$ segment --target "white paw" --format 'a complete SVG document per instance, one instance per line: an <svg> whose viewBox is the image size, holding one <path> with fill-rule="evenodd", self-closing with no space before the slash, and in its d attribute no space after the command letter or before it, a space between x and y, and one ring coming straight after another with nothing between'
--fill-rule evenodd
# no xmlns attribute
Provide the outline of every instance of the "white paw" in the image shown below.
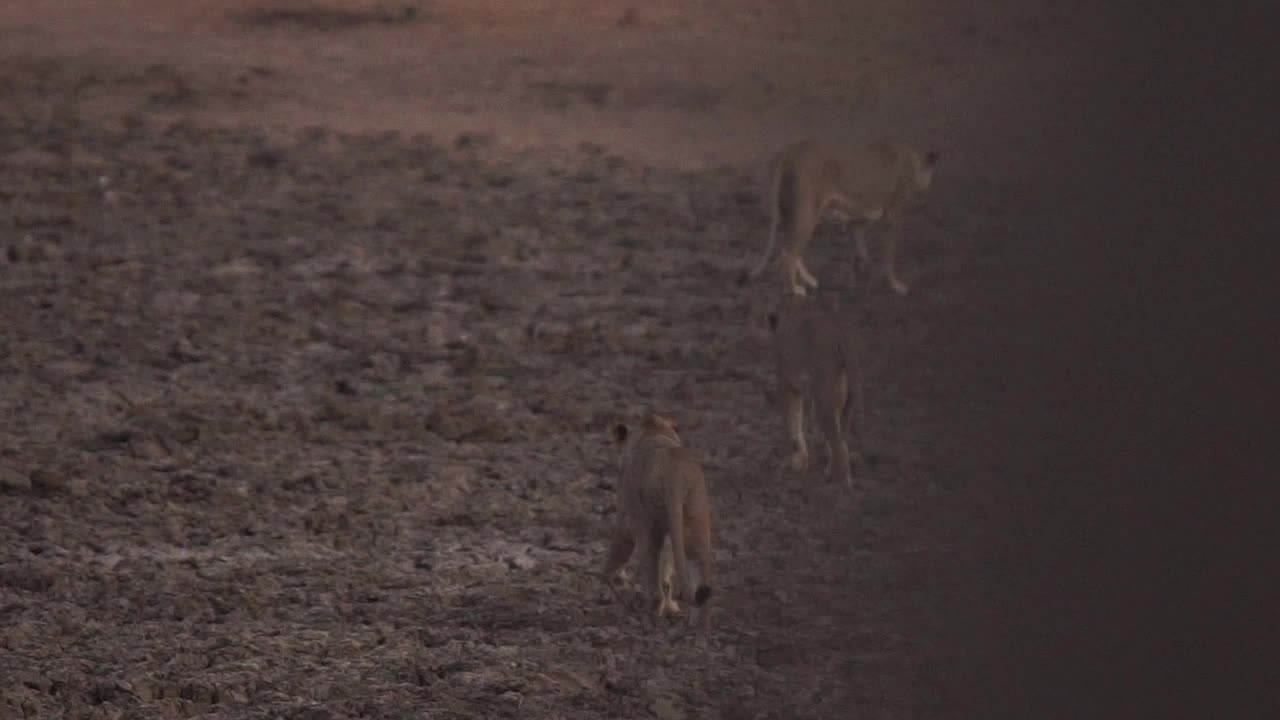
<svg viewBox="0 0 1280 720"><path fill-rule="evenodd" d="M678 604L674 599L669 600L665 599L661 602L658 612L658 617L673 617L681 615L681 609Z"/></svg>

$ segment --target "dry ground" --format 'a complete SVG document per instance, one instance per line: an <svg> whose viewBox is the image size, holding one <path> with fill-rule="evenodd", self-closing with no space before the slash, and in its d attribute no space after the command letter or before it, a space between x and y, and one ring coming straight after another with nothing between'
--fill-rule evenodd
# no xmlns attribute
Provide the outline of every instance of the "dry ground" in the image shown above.
<svg viewBox="0 0 1280 720"><path fill-rule="evenodd" d="M0 7L0 640L0 717L59 717L924 717L941 714L937 684L949 660L937 634L955 551L951 515L975 468L999 473L999 459L973 456L987 419L982 277L1037 237L1034 189L1059 115L1078 83L1068 14L1036 3L861 2L404 2L131 0L121 3L27 2ZM850 287L851 248L830 228L812 246L810 267L851 306L871 348L870 441L882 462L854 493L777 471L786 446L766 394L771 371L759 327L760 293L737 279L763 248L762 160L797 135L874 136L892 130L943 152L930 210L911 222L902 259L912 295L896 298L880 279ZM676 417L688 442L707 452L720 576L715 630L700 644L679 624L646 635L594 578L614 504L609 421L652 407Z"/></svg>

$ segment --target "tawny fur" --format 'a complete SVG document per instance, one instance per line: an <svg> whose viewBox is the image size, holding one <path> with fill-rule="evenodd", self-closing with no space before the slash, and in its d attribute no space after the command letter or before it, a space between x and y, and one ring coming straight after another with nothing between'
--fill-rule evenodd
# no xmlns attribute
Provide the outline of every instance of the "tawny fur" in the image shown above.
<svg viewBox="0 0 1280 720"><path fill-rule="evenodd" d="M757 279L773 256L780 223L784 234L778 260L784 291L803 296L819 284L804 264L802 255L825 211L834 209L848 217L853 226L856 261L871 265L865 234L873 223L885 225L884 268L892 289L904 296L910 289L897 275L896 256L902 215L921 204L931 184L938 154L932 151L922 156L906 142L886 139L863 145L850 146L807 140L790 144L771 160L769 197L770 227L766 254L748 276Z"/></svg>
<svg viewBox="0 0 1280 720"><path fill-rule="evenodd" d="M614 428L614 438L622 444L618 490L619 519L610 541L602 576L621 603L616 583L618 574L638 547L641 560L640 581L651 602L647 618L679 612L675 597L687 598L693 587L687 555L692 555L700 579L692 598L695 605L703 608L701 615L704 626L708 624L708 607L703 607L711 596L712 572L710 505L699 454L683 446L674 425L666 418L652 414L633 429L621 424ZM667 565L664 549L670 552L670 561Z"/></svg>
<svg viewBox="0 0 1280 720"><path fill-rule="evenodd" d="M863 445L864 412L862 352L856 336L848 328L852 321L825 299L792 295L783 299L776 313L770 314L778 391L777 395L792 450L790 465L796 471L807 469L809 457L803 425L805 401L811 403L815 418L828 449L828 470L830 479L852 487L855 475L864 470Z"/></svg>

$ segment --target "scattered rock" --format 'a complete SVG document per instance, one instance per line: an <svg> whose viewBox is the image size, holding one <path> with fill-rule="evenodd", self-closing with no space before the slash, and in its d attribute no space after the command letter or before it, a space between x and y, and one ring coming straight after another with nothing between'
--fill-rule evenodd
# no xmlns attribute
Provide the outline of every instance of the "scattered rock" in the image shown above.
<svg viewBox="0 0 1280 720"><path fill-rule="evenodd" d="M31 488L38 496L47 497L63 492L67 487L67 478L61 471L42 468L37 468L29 473L28 477L31 481Z"/></svg>
<svg viewBox="0 0 1280 720"><path fill-rule="evenodd" d="M511 428L501 415L483 406L489 401L478 399L467 406L437 406L427 417L425 422L426 428L448 440L458 442L499 442L507 439L511 433Z"/></svg>
<svg viewBox="0 0 1280 720"><path fill-rule="evenodd" d="M58 259L62 256L61 248L56 244L47 240L40 239L30 234L26 234L17 242L9 246L6 252L7 259L13 263L39 263Z"/></svg>
<svg viewBox="0 0 1280 720"><path fill-rule="evenodd" d="M130 692L142 702L150 702L154 700L158 697L158 689L155 682L149 679L136 679L128 683Z"/></svg>
<svg viewBox="0 0 1280 720"><path fill-rule="evenodd" d="M78 498L83 498L88 496L91 488L89 478L81 476L75 476L68 479L65 486L67 492L70 496Z"/></svg>
<svg viewBox="0 0 1280 720"><path fill-rule="evenodd" d="M487 133L479 133L463 132L457 136L454 143L454 147L458 149L466 149L478 147L486 147L492 145L495 140L494 135Z"/></svg>
<svg viewBox="0 0 1280 720"><path fill-rule="evenodd" d="M58 155L48 151L32 147L25 147L6 152L4 159L6 163L26 171L36 170L45 171L50 171L57 168L62 162Z"/></svg>
<svg viewBox="0 0 1280 720"><path fill-rule="evenodd" d="M208 359L206 355L198 351L190 339L184 336L176 339L172 343L168 352L168 357L173 360L182 363L191 363L198 362Z"/></svg>
<svg viewBox="0 0 1280 720"><path fill-rule="evenodd" d="M628 324L619 329L619 336L625 340L632 342L640 342L652 336L653 332L652 326L645 322Z"/></svg>
<svg viewBox="0 0 1280 720"><path fill-rule="evenodd" d="M282 154L274 150L263 148L249 153L246 157L246 163L250 168L272 170L277 168L283 160Z"/></svg>
<svg viewBox="0 0 1280 720"><path fill-rule="evenodd" d="M4 492L16 494L26 494L31 492L33 487L32 482L28 475L22 473L7 467L0 466L0 492Z"/></svg>
<svg viewBox="0 0 1280 720"><path fill-rule="evenodd" d="M88 362L71 359L62 359L49 362L44 369L52 375L66 379L82 380L90 376L95 369L95 365Z"/></svg>
<svg viewBox="0 0 1280 720"><path fill-rule="evenodd" d="M210 272L216 277L241 277L259 274L262 270L254 260L248 257L240 257L214 267Z"/></svg>
<svg viewBox="0 0 1280 720"><path fill-rule="evenodd" d="M442 467L435 481L430 484L432 495L439 501L445 501L452 502L461 500L471 493L476 474L474 470L468 466L455 464Z"/></svg>
<svg viewBox="0 0 1280 720"><path fill-rule="evenodd" d="M507 564L510 568L527 571L537 567L538 563L532 556L528 554L528 548L526 548L524 553L517 554L510 556L506 559Z"/></svg>
<svg viewBox="0 0 1280 720"><path fill-rule="evenodd" d="M667 696L662 696L653 700L650 705L650 711L661 720L683 720L686 714L679 708L674 699Z"/></svg>
<svg viewBox="0 0 1280 720"><path fill-rule="evenodd" d="M132 450L135 455L146 460L156 460L167 459L170 454L168 449L156 438L144 436L136 436L130 444Z"/></svg>
<svg viewBox="0 0 1280 720"><path fill-rule="evenodd" d="M50 692L53 686L53 681L48 675L35 673L23 673L21 676L22 682L25 686L46 694Z"/></svg>
<svg viewBox="0 0 1280 720"><path fill-rule="evenodd" d="M758 665L765 668L800 665L805 661L807 654L802 647L794 645L779 645L770 647L757 649L756 658Z"/></svg>
<svg viewBox="0 0 1280 720"><path fill-rule="evenodd" d="M227 704L236 704L241 705L248 704L249 700L248 694L244 688L239 686L227 686L217 688L217 693L216 702Z"/></svg>

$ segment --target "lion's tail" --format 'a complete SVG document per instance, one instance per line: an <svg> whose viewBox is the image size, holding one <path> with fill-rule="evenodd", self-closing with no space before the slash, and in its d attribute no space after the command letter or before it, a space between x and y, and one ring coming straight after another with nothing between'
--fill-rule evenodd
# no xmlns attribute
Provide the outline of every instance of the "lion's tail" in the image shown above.
<svg viewBox="0 0 1280 720"><path fill-rule="evenodd" d="M878 455L867 452L865 446L866 422L864 392L864 376L871 370L867 367L866 354L859 341L851 347L846 348L846 397L841 419L841 426L847 434L852 431L858 441L857 451L861 454L868 466L874 467L879 461Z"/></svg>
<svg viewBox="0 0 1280 720"><path fill-rule="evenodd" d="M767 244L765 252L759 263L747 276L752 280L756 280L768 265L776 247L776 237L779 219L779 197L784 158L780 156L770 163L769 169L770 175L770 181L768 201L769 202L770 222Z"/></svg>

